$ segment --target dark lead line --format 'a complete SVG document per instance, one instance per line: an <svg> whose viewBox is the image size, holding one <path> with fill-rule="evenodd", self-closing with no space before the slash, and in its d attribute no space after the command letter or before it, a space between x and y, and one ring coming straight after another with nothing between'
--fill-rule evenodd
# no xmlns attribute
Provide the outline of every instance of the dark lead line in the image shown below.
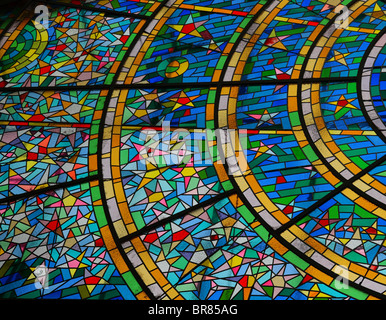
<svg viewBox="0 0 386 320"><path fill-rule="evenodd" d="M109 9L97 8L86 5L81 5L83 4L77 5L75 4L58 1L40 0L34 0L33 2L37 3L41 3L54 6L58 6L78 9L87 10L98 13L102 13L106 15L107 16L129 18L135 18L141 20L147 20L151 18L148 16L134 14L123 11L118 11Z"/></svg>
<svg viewBox="0 0 386 320"><path fill-rule="evenodd" d="M233 189L220 194L200 203L180 212L170 216L170 217L160 220L155 223L147 225L141 229L128 235L121 238L118 240L122 243L147 233L148 232L156 229L166 224L176 220L184 216L193 212L193 211L201 209L214 204L232 195L236 194L236 191Z"/></svg>
<svg viewBox="0 0 386 320"><path fill-rule="evenodd" d="M345 181L337 188L303 211L303 212L292 219L287 223L275 230L280 233L284 231L302 219L341 192L345 189L350 188L357 193L365 197L367 197L364 193L352 184L358 180L373 169L381 164L386 161L386 155L374 162L366 168L359 173L348 180Z"/></svg>
<svg viewBox="0 0 386 320"><path fill-rule="evenodd" d="M294 84L315 83L327 83L350 82L356 82L356 77L331 77L327 78L307 78L303 79L259 80L222 81L216 82L203 82L197 83L193 82L191 83L187 82L183 83L150 83L142 84L144 83L130 84L112 84L110 85L106 84L79 86L67 85L67 86L23 87L1 87L0 92L16 92L37 91L35 92L44 91L90 91L113 90L136 89L174 89L197 88L216 88L220 87L255 86L267 85Z"/></svg>
<svg viewBox="0 0 386 320"><path fill-rule="evenodd" d="M43 188L33 190L28 192L29 193L24 193L11 196L6 198L0 199L0 203L10 203L25 198L27 199L35 196L59 189L66 188L97 180L100 178L99 177L96 173L95 175L91 175L88 177L83 178L68 182L54 185Z"/></svg>

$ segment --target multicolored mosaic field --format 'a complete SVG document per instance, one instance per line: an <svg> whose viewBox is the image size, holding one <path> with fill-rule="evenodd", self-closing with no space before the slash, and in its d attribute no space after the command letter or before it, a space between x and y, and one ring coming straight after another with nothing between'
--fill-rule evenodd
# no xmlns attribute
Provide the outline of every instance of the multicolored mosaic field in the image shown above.
<svg viewBox="0 0 386 320"><path fill-rule="evenodd" d="M385 299L386 289L386 6L385 1L279 0L224 1L173 0L165 1L90 0L34 1L24 0L18 8L0 10L0 298L213 300L350 300ZM47 28L37 28L35 8L39 3L48 7ZM242 164L242 169L234 171L235 163Z"/></svg>

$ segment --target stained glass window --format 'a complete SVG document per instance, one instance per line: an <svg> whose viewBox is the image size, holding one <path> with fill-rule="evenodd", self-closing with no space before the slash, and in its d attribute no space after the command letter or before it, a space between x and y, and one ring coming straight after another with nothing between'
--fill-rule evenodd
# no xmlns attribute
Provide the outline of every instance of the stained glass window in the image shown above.
<svg viewBox="0 0 386 320"><path fill-rule="evenodd" d="M0 298L132 300L361 300L385 298L386 284L386 6L385 1L293 0L248 0L244 1L204 0L65 0L19 1L17 6L9 0L0 10Z"/></svg>

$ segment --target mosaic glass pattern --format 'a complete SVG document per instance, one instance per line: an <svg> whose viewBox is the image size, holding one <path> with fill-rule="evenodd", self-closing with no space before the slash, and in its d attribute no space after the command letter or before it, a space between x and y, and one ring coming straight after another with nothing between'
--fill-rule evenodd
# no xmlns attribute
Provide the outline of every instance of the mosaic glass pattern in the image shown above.
<svg viewBox="0 0 386 320"><path fill-rule="evenodd" d="M195 300L364 300L385 299L386 290L386 5L384 1L283 0L215 1L198 0L142 1L116 0L49 0L42 2L25 0L16 8L0 6L0 298L4 299ZM36 8L39 4L48 10L44 20Z"/></svg>

